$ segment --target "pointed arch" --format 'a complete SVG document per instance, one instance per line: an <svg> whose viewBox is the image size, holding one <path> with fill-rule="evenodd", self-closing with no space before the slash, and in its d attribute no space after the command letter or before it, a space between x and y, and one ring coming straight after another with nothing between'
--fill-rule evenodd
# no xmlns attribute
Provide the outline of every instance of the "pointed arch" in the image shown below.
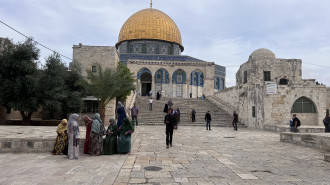
<svg viewBox="0 0 330 185"><path fill-rule="evenodd" d="M172 76L172 83L175 84L186 84L186 72L182 69L178 69L175 71L174 72Z"/></svg>
<svg viewBox="0 0 330 185"><path fill-rule="evenodd" d="M150 73L148 74L152 75L151 71L147 68L145 67L143 68L141 68L137 74L137 79L140 79L141 78L141 74L142 75L145 73Z"/></svg>
<svg viewBox="0 0 330 185"><path fill-rule="evenodd" d="M163 68L160 69L156 71L154 76L155 82L155 83L160 84L168 84L169 82L169 74L167 70Z"/></svg>
<svg viewBox="0 0 330 185"><path fill-rule="evenodd" d="M203 72L202 72L199 70L194 70L193 72L192 70L190 77L191 75L191 81L190 85L203 87L204 85L204 76Z"/></svg>

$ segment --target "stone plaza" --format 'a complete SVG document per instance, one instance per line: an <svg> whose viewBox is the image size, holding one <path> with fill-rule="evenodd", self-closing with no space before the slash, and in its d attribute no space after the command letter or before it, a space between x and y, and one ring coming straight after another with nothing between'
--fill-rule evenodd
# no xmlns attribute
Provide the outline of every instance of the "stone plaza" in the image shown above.
<svg viewBox="0 0 330 185"><path fill-rule="evenodd" d="M165 144L165 126L146 126L137 127L132 145L132 150L129 155L93 156L82 154L78 160L70 160L65 156L61 155L55 156L51 155L50 151L39 153L0 153L0 184L124 184L224 184L228 185L245 184L279 184L283 185L290 184L301 184L312 185L329 184L330 167L329 162L324 161L324 155L328 151L280 142L279 132L272 132L243 128L239 128L238 132L234 132L232 128L224 127L213 127L211 131L206 131L204 127L182 126L174 132L173 147L166 149ZM29 138L56 139L56 127L36 127L27 128L27 132L22 133L20 127L8 126L1 126L0 132L1 138L9 138L19 134L21 139ZM84 131L82 126L80 135L84 138Z"/></svg>

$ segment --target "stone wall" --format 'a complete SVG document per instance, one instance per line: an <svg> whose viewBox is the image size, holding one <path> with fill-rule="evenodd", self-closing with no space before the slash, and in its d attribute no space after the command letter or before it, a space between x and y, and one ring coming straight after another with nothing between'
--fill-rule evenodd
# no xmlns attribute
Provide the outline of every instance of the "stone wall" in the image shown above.
<svg viewBox="0 0 330 185"><path fill-rule="evenodd" d="M99 64L104 68L109 68L116 67L118 64L119 60L119 56L115 47L107 46L87 46L80 44L78 45L73 45L73 62L78 62L81 66L83 71L83 76L86 76L86 70L92 70L92 66L95 66L95 64Z"/></svg>
<svg viewBox="0 0 330 185"><path fill-rule="evenodd" d="M82 68L82 72L83 76L87 76L86 70L92 70L92 66L96 66L96 64L100 64L103 69L108 68L116 68L119 62L119 56L115 47L107 46L87 46L80 44L78 45L74 45L73 48L73 62L76 62L80 64ZM111 101L106 105L106 107L105 120L109 120L111 117L115 117L116 100L115 99Z"/></svg>

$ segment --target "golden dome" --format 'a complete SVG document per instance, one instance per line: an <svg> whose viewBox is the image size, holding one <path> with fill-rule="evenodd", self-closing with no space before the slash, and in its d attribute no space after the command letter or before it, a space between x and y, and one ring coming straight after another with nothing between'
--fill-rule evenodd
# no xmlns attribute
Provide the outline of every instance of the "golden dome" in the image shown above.
<svg viewBox="0 0 330 185"><path fill-rule="evenodd" d="M116 45L117 47L122 41L138 39L144 39L161 40L176 43L180 45L182 52L183 48L180 31L177 26L173 20L167 15L161 11L152 8L148 8L139 11L134 14L130 17L127 20L122 27L120 32L118 41Z"/></svg>

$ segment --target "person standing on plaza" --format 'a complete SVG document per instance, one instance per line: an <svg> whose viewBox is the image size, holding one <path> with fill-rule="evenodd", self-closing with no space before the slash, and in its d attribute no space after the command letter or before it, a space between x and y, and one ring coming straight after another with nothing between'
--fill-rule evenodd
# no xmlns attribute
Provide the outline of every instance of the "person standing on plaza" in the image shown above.
<svg viewBox="0 0 330 185"><path fill-rule="evenodd" d="M171 109L173 105L172 100L170 98L167 104L168 105L168 109Z"/></svg>
<svg viewBox="0 0 330 185"><path fill-rule="evenodd" d="M233 113L233 119L232 123L234 128L234 131L237 131L237 125L238 119L238 115L235 110Z"/></svg>
<svg viewBox="0 0 330 185"><path fill-rule="evenodd" d="M300 120L296 117L296 114L293 114L293 122L294 132L298 132L299 131L298 128L301 124Z"/></svg>
<svg viewBox="0 0 330 185"><path fill-rule="evenodd" d="M136 105L136 103L134 103L134 105L131 109L131 113L132 121L136 120L135 121L137 127L138 125L138 121L137 117L138 115L139 109Z"/></svg>
<svg viewBox="0 0 330 185"><path fill-rule="evenodd" d="M152 105L153 101L152 97L150 97L149 102L149 110L152 111Z"/></svg>
<svg viewBox="0 0 330 185"><path fill-rule="evenodd" d="M122 124L122 120L127 117L126 114L125 108L123 104L119 101L117 105L117 110L118 120L117 124L119 128Z"/></svg>
<svg viewBox="0 0 330 185"><path fill-rule="evenodd" d="M84 145L84 154L88 154L89 152L88 153L90 142L90 136L91 128L93 121L89 116L85 115L82 118L82 119L85 123L86 129L86 135Z"/></svg>
<svg viewBox="0 0 330 185"><path fill-rule="evenodd" d="M172 109L170 109L169 108L168 113L165 117L164 122L165 125L166 123L166 148L172 147L173 134L173 130L176 125L175 119L173 115L172 114Z"/></svg>
<svg viewBox="0 0 330 185"><path fill-rule="evenodd" d="M160 91L157 91L156 97L158 101L160 98Z"/></svg>
<svg viewBox="0 0 330 185"><path fill-rule="evenodd" d="M195 119L196 111L193 109L191 113L192 122L195 122Z"/></svg>
<svg viewBox="0 0 330 185"><path fill-rule="evenodd" d="M206 126L206 130L211 130L210 126L211 124L211 116L210 111L208 111L205 116Z"/></svg>
<svg viewBox="0 0 330 185"><path fill-rule="evenodd" d="M90 135L90 139L89 152L91 155L102 155L103 153L103 140L102 136L104 135L104 126L100 117L100 113L96 113L92 124Z"/></svg>
<svg viewBox="0 0 330 185"><path fill-rule="evenodd" d="M326 133L330 132L330 114L328 114L330 113L326 114L326 116L324 120L325 131Z"/></svg>
<svg viewBox="0 0 330 185"><path fill-rule="evenodd" d="M67 120L65 119L64 118L58 126L57 131L56 131L58 135L57 134L56 142L54 146L54 148L52 154L57 155L62 154L60 153L67 154L67 151L64 150L66 149L67 150L68 139L67 130Z"/></svg>
<svg viewBox="0 0 330 185"><path fill-rule="evenodd" d="M174 115L174 116L176 124L176 128L175 129L179 128L178 127L178 125L180 121L180 112L179 107L175 110Z"/></svg>
<svg viewBox="0 0 330 185"><path fill-rule="evenodd" d="M123 123L122 125L119 129L120 135L119 133L118 142L118 147L117 149L118 153L123 154L125 154L130 153L131 147L131 135L134 131L134 121L129 121L128 117L123 119Z"/></svg>
<svg viewBox="0 0 330 185"><path fill-rule="evenodd" d="M117 143L118 127L116 123L115 118L114 120L113 118L109 120L110 125L108 127L106 133L106 138L104 139L103 148L104 155L112 155L117 153Z"/></svg>
<svg viewBox="0 0 330 185"><path fill-rule="evenodd" d="M68 155L69 159L78 159L79 157L79 146L80 140L79 136L80 134L78 122L79 115L74 113L70 115L68 123L68 128L67 126L69 140L68 141Z"/></svg>

